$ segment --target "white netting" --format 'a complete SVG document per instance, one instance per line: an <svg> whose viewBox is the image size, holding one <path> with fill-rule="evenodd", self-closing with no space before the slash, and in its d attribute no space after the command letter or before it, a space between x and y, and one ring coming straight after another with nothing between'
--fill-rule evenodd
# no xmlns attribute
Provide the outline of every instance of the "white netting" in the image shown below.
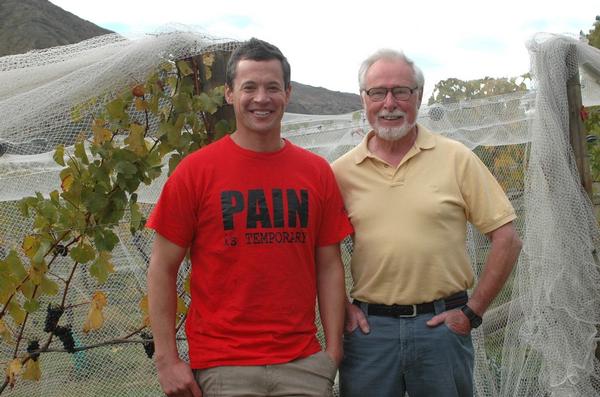
<svg viewBox="0 0 600 397"><path fill-rule="evenodd" d="M515 271L485 317L484 325L475 332L477 396L599 396L598 361L594 356L600 303L597 253L599 236L590 201L582 190L569 144L566 87L570 65L580 65L584 105L599 104L600 50L561 36L538 35L528 43L535 86L532 91L446 105L436 104L421 109L419 121L433 130L463 142L478 154L502 184L518 213L517 227L525 245ZM115 92L142 80L163 61L199 55L208 48L230 50L237 44L193 33L163 33L132 41L111 34L73 45L0 58L0 260L30 232L32 221L21 217L16 201L40 191L44 195L59 187L59 167L52 159L52 152L57 143L72 144L76 136L89 129L93 113ZM42 381L36 382L19 380L14 390L4 389L3 396L32 396L101 395L112 396L160 396L156 373L136 334L125 343L114 343L75 353L51 352L41 355ZM80 331L89 306L74 306L63 315L61 323L72 324L77 346L87 346L125 337L140 328L143 316L137 305L145 293L145 277L152 235L147 231L132 236L125 222L115 228L120 240L113 254L116 271L101 288L109 297L104 328L86 335ZM332 161L358 143L369 129L361 111L344 116L284 115L284 136ZM77 272L68 296L70 306L87 301L99 285L84 272ZM480 270L490 245L485 237L470 228L468 248L477 274ZM29 340L43 339L44 309L30 316L19 351L22 355ZM165 181L164 176L139 192L145 211L149 211ZM66 278L73 264L61 258L52 268L52 278ZM14 356L14 346L0 341L0 366L4 367ZM344 243L343 258L348 264L351 245ZM82 112L77 123L72 122L74 108ZM569 46L576 46L576 56L567 56ZM5 320L12 331L19 329L6 316ZM60 341L52 341L51 348L62 348ZM183 354L187 353L183 339L179 345Z"/></svg>

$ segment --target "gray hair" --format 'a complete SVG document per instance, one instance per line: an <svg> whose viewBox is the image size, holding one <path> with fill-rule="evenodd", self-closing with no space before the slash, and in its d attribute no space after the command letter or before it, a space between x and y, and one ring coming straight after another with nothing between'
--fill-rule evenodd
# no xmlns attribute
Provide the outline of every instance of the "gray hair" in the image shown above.
<svg viewBox="0 0 600 397"><path fill-rule="evenodd" d="M421 70L411 59L406 56L403 52L389 49L380 49L363 61L359 69L358 78L360 91L366 89L365 84L365 80L368 69L376 62L381 59L388 60L400 60L405 62L413 71L413 77L418 88L422 91L424 84L424 76Z"/></svg>

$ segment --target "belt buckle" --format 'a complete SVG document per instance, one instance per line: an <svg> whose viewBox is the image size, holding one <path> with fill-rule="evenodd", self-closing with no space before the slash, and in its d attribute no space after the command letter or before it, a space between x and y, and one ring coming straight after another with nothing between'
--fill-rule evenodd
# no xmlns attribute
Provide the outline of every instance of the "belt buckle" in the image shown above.
<svg viewBox="0 0 600 397"><path fill-rule="evenodd" d="M415 304L411 304L413 305L405 305L407 306L411 306L412 308L412 313L410 314L398 314L397 317L400 318L412 318L417 316L417 305Z"/></svg>

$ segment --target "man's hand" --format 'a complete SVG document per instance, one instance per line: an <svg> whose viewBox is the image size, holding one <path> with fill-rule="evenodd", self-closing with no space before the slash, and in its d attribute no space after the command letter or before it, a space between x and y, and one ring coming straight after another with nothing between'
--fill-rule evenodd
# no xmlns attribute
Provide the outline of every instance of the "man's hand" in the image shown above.
<svg viewBox="0 0 600 397"><path fill-rule="evenodd" d="M164 393L169 397L202 397L202 393L199 386L196 382L192 371L188 364L179 358L178 358L173 360L164 360L156 359L156 365L159 378L159 382Z"/></svg>
<svg viewBox="0 0 600 397"><path fill-rule="evenodd" d="M359 326L361 330L364 334L370 333L370 327L367 319L364 313L360 308L353 304L347 301L346 305L345 330L348 334L352 332Z"/></svg>
<svg viewBox="0 0 600 397"><path fill-rule="evenodd" d="M325 353L329 355L329 356L339 369L339 367L343 358L343 348L340 344L340 346L332 347L327 346L326 350L325 348Z"/></svg>
<svg viewBox="0 0 600 397"><path fill-rule="evenodd" d="M454 332L461 335L468 335L471 331L470 321L462 311L457 309L456 309L446 311L435 316L430 320L426 323L430 327L435 327L443 323L444 323Z"/></svg>

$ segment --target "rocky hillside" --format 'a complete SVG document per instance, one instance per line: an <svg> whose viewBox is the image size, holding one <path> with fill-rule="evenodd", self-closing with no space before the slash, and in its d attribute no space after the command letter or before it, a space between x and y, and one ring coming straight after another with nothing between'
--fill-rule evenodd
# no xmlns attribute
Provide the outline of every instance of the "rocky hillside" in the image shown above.
<svg viewBox="0 0 600 397"><path fill-rule="evenodd" d="M333 91L320 87L315 87L294 82L292 82L292 91L290 103L288 105L287 111L291 113L312 114L343 114L352 112L361 108L361 104L360 95Z"/></svg>
<svg viewBox="0 0 600 397"><path fill-rule="evenodd" d="M23 53L33 49L40 49L62 45L71 44L100 35L112 32L80 18L45 0L0 0L0 56Z"/></svg>
<svg viewBox="0 0 600 397"><path fill-rule="evenodd" d="M0 56L23 53L31 50L76 43L86 39L111 32L62 9L47 0L0 0ZM343 114L352 112L361 108L360 96L354 94L337 92L293 82L292 97L287 110L292 113L313 114Z"/></svg>

